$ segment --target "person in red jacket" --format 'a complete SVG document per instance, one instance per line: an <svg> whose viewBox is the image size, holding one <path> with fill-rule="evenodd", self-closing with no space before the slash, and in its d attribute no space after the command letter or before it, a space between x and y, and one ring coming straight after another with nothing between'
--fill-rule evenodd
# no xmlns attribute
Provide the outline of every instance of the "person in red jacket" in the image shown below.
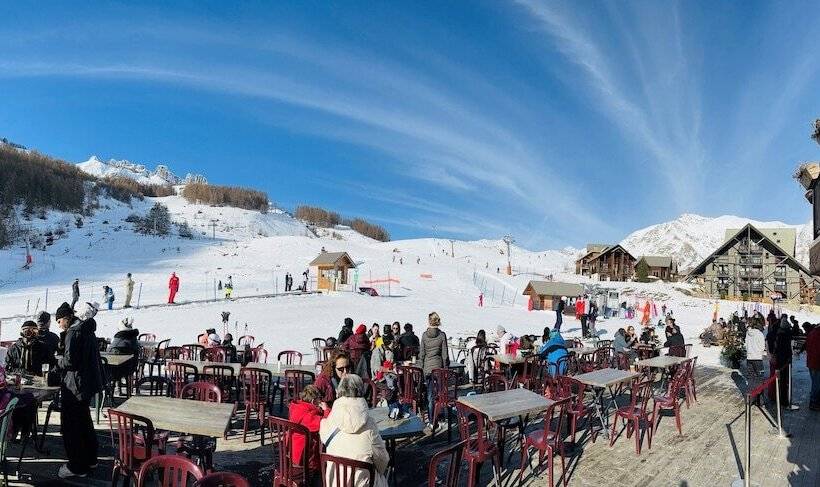
<svg viewBox="0 0 820 487"><path fill-rule="evenodd" d="M321 372L317 378L314 384L321 394L321 401L331 406L336 399L336 395L335 391L338 384L343 377L352 372L352 364L349 356L347 352L343 350L336 350L329 361L325 363Z"/></svg>
<svg viewBox="0 0 820 487"><path fill-rule="evenodd" d="M289 406L289 420L306 427L311 434L310 449L307 455L309 469L316 472L320 469L320 442L318 434L321 420L327 417L331 410L329 406L321 400L322 393L315 385L307 385L301 393L298 400L293 401ZM292 439L292 460L295 465L303 466L303 455L306 445L306 440L303 434L293 434Z"/></svg>
<svg viewBox="0 0 820 487"><path fill-rule="evenodd" d="M810 408L813 411L820 411L820 326L815 325L807 334L805 344L807 366L809 370L811 379Z"/></svg>
<svg viewBox="0 0 820 487"><path fill-rule="evenodd" d="M175 296L178 291L179 287L179 279L174 271L169 280L168 289L169 287L169 293L168 304L175 304Z"/></svg>

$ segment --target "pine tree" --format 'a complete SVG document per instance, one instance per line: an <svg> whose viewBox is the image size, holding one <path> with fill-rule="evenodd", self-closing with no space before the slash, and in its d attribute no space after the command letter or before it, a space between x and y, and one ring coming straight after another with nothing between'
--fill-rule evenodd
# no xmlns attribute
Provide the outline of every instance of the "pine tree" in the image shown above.
<svg viewBox="0 0 820 487"><path fill-rule="evenodd" d="M641 259L636 267L636 280L639 282L648 282L649 267L645 260L646 259Z"/></svg>

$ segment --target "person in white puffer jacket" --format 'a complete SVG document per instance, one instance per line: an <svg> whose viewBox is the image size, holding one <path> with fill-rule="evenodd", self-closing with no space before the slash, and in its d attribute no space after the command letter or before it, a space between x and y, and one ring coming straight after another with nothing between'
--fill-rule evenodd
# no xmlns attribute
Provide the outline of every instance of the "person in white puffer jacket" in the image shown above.
<svg viewBox="0 0 820 487"><path fill-rule="evenodd" d="M385 474L389 461L389 454L375 422L368 414L368 405L364 398L365 386L360 376L349 374L341 379L336 391L336 399L333 404L331 412L320 424L319 434L327 454L370 463L375 467L374 487L387 487L387 480ZM364 487L368 485L367 472L357 471L354 486ZM328 469L327 474L326 485L335 485L333 469Z"/></svg>
<svg viewBox="0 0 820 487"><path fill-rule="evenodd" d="M756 322L747 329L745 341L747 363L756 377L762 377L762 361L765 345L765 341L764 336L761 330L762 326Z"/></svg>

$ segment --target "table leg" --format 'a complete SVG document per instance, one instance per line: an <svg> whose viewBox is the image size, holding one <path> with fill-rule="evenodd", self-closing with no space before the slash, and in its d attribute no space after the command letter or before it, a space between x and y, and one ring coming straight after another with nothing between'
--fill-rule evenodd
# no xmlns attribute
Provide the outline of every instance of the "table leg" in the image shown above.
<svg viewBox="0 0 820 487"><path fill-rule="evenodd" d="M396 451L396 439L390 439L386 441L386 445L389 455L389 459L388 468L390 468L390 477L392 485L396 485L396 467L397 463L395 459Z"/></svg>
<svg viewBox="0 0 820 487"><path fill-rule="evenodd" d="M603 432L604 438L609 439L609 431L608 424L609 422L607 413L606 420L602 412L603 398L603 394L606 388L596 388L595 391L594 408L595 406L596 415L600 421Z"/></svg>

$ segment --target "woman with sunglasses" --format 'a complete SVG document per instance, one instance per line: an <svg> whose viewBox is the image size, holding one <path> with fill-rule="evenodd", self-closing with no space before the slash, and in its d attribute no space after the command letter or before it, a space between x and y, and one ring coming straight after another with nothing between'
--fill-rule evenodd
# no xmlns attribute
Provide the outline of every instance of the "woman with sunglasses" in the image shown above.
<svg viewBox="0 0 820 487"><path fill-rule="evenodd" d="M331 407L336 398L336 389L341 379L352 372L352 363L350 357L346 351L342 350L338 350L332 355L331 359L325 363L321 372L317 378L314 385L318 388L322 396L321 400Z"/></svg>

